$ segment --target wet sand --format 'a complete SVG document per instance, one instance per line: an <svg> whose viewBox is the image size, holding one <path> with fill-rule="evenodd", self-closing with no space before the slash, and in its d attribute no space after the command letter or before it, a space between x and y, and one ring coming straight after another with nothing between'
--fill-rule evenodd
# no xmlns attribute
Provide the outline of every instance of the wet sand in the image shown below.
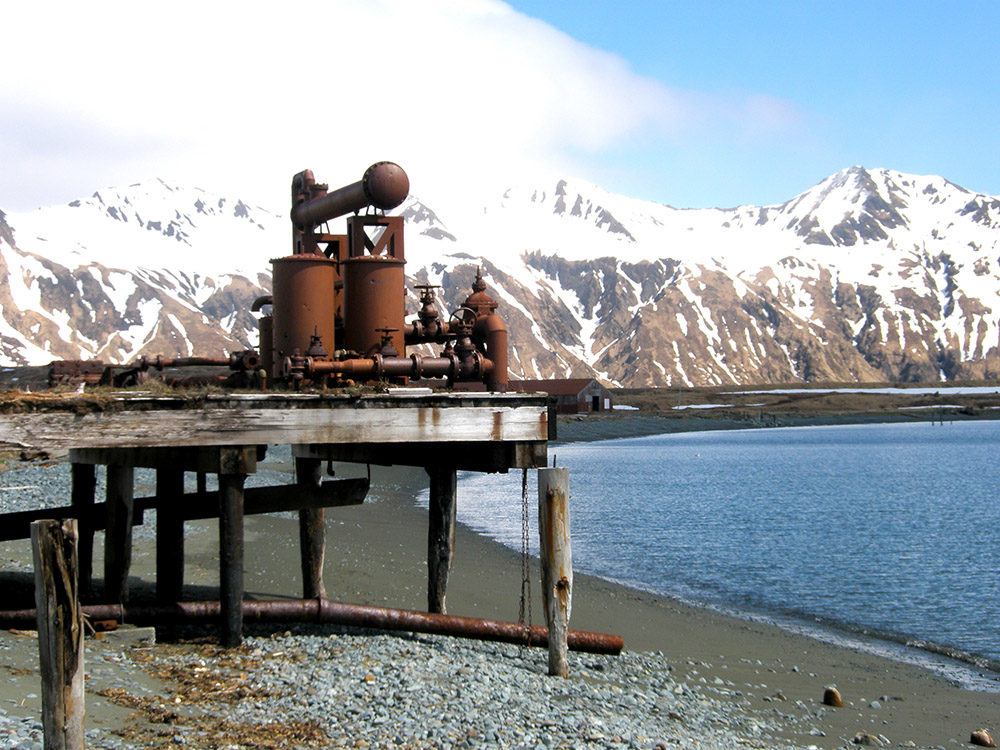
<svg viewBox="0 0 1000 750"><path fill-rule="evenodd" d="M810 734L788 734L787 740L799 746L841 747L859 732L886 736L893 746L947 747L967 743L972 730L988 728L996 738L1000 724L1000 694L965 690L926 669L824 643L766 624L751 622L626 588L577 573L574 584L571 628L623 635L627 649L663 652L677 673L695 685L731 685L732 698L750 714L818 712ZM328 509L325 584L330 599L414 609L426 608L426 514L413 501L414 492L427 484L423 470L393 467L375 470L372 493L364 506ZM519 607L521 564L520 555L460 525L456 535L456 556L447 596L448 613L516 621ZM245 567L247 597L264 599L300 595L297 521L284 517L247 517ZM218 543L215 523L207 521L186 524L186 597L217 598ZM138 541L133 564L133 589L138 597L149 592L154 560L153 543ZM836 684L847 707L820 711L824 687ZM533 560L533 622L542 622L537 565ZM88 724L113 720L88 698ZM18 647L0 651L0 665L10 672ZM4 641L30 649L30 640L3 634ZM359 475L364 467L348 467L343 476ZM20 554L9 545L4 556ZM99 546L94 560L102 560ZM953 606L975 606L958 601Z"/></svg>

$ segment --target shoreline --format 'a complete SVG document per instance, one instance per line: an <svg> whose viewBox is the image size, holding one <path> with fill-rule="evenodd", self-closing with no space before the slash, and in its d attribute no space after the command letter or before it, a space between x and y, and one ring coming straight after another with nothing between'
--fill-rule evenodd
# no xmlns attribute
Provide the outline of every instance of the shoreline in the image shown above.
<svg viewBox="0 0 1000 750"><path fill-rule="evenodd" d="M789 741L820 747L839 747L861 731L890 736L895 744L910 741L919 746L945 746L953 740L963 744L972 730L991 725L1000 713L1000 694L969 690L926 668L827 642L765 622L754 621L618 584L577 572L574 582L571 628L621 634L627 651L662 653L677 671L696 682L703 675L712 684L717 678L742 686L747 697L759 685L747 710L771 712L777 700L819 708L825 686L837 685L848 708L828 711L818 727L826 736L789 736ZM327 589L329 598L414 609L425 609L426 574L424 565L426 516L413 499L403 503L381 496L368 508L365 537L379 539L381 550L376 552L361 539L334 543L337 526L353 534L366 518L365 506L330 513L329 543L342 555L339 563L328 557ZM520 585L520 553L458 523L455 562L447 595L448 613L517 621ZM339 583L330 563L352 574ZM536 595L534 622L543 620ZM537 588L537 560L533 560L532 581Z"/></svg>
<svg viewBox="0 0 1000 750"><path fill-rule="evenodd" d="M1000 693L1000 660L980 653L969 652L942 642L898 632L882 631L844 621L825 619L802 612L747 608L724 601L713 601L670 591L659 591L638 581L617 580L595 574L607 582L693 607L710 610L724 616L766 624L845 648L928 669L971 690ZM626 414L603 414L560 416L560 439L550 444L550 452L557 456L560 444L626 440L631 438L691 432L726 432L736 429L787 429L890 424L927 424L931 418L911 418L888 414L848 414L786 418L779 424L764 425L716 417L677 418L673 415ZM995 415L981 415L976 417L961 417L958 422L994 421Z"/></svg>
<svg viewBox="0 0 1000 750"><path fill-rule="evenodd" d="M946 747L966 743L971 732L986 727L996 736L1000 713L1000 694L965 689L927 668L825 642L781 627L661 596L585 574L575 574L571 628L621 634L627 651L663 655L674 679L692 691L727 690L734 709L750 717L767 717L781 726L776 735L781 741L802 747L835 748L847 746L859 732L887 738L893 746ZM404 467L376 468L371 495L362 506L328 509L325 579L329 599L421 610L426 608L426 512L416 505L416 494L428 481L422 471ZM446 599L449 614L517 621L521 574L519 553L458 523L454 566ZM291 517L255 516L246 518L246 590L248 598L280 598L300 595L297 522ZM185 598L213 598L217 591L218 543L215 523L189 521L185 559ZM136 595L148 595L154 558L152 542L137 538L133 572ZM101 676L88 681L88 726L121 724L124 711L92 696ZM827 709L821 705L824 688L834 684L844 697L846 708ZM532 560L533 622L542 622L536 558ZM34 676L22 674L12 689L24 695ZM364 466L341 466L343 476L362 475ZM11 672L9 649L0 651L0 666ZM4 634L2 645L24 640ZM613 432L627 425L604 426L601 432ZM705 420L715 429L725 429L715 420ZM99 545L94 560L101 560ZM12 668L23 668L23 659Z"/></svg>

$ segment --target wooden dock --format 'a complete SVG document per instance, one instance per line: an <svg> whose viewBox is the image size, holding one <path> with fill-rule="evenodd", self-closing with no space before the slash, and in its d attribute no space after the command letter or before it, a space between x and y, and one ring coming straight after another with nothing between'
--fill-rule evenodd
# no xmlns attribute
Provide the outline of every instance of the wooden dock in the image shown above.
<svg viewBox="0 0 1000 750"><path fill-rule="evenodd" d="M219 393L195 395L124 392L107 395L75 394L6 394L0 404L0 449L68 451L73 488L69 506L0 516L6 539L27 535L28 522L42 518L73 517L79 519L81 592L91 591L94 532L105 529L104 589L102 599L108 603L127 601L132 529L145 509L156 508L157 596L162 602L178 601L183 588L183 520L211 516L219 517L221 630L223 644L236 645L242 640L243 520L245 513L299 510L304 598L323 596L322 571L325 542L324 507L362 502L368 487L364 480L322 480L321 465L325 460L423 467L430 477L428 610L443 612L454 536L457 471L497 472L545 466L552 419L545 394L444 392L401 387L384 393ZM296 464L296 484L244 490L244 483L269 445L290 445ZM155 497L134 498L134 468L156 469ZM95 503L96 466L106 467L106 496L103 503ZM184 494L184 471L199 474L199 492ZM219 492L204 491L204 476L218 475Z"/></svg>

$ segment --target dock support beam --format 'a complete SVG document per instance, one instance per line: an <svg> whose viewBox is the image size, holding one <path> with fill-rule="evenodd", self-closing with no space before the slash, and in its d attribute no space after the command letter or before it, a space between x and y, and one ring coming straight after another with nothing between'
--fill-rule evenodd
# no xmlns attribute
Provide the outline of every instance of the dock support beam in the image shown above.
<svg viewBox="0 0 1000 750"><path fill-rule="evenodd" d="M224 647L236 647L242 644L242 602L244 590L243 564L244 558L244 540L243 536L244 504L243 489L245 474L219 474L219 487L220 517L219 521L220 541L220 585L221 627L220 639Z"/></svg>
<svg viewBox="0 0 1000 750"><path fill-rule="evenodd" d="M300 550L303 584L303 599L326 598L323 574L326 536L325 529L325 509L321 508L299 509ZM296 478L297 484L311 488L319 488L322 484L322 465L320 459L304 458L295 458Z"/></svg>
<svg viewBox="0 0 1000 750"><path fill-rule="evenodd" d="M128 577L130 570L132 551L132 545L134 470L132 466L110 464L107 466L106 495L107 522L105 536L105 601L115 603L121 603L128 600Z"/></svg>
<svg viewBox="0 0 1000 750"><path fill-rule="evenodd" d="M549 675L568 677L567 638L571 608L572 583L573 579L570 534L569 507L569 468L561 467L538 470L540 554L543 602L549 634Z"/></svg>
<svg viewBox="0 0 1000 750"><path fill-rule="evenodd" d="M72 519L63 521L51 520L34 521L31 526L42 697L42 721L45 750L85 750L84 721L85 713L83 619L78 597L77 552L77 521Z"/></svg>
<svg viewBox="0 0 1000 750"><path fill-rule="evenodd" d="M219 490L220 576L221 643L225 647L236 647L242 644L244 577L244 485L247 471L245 450L237 448L221 450L219 462L220 467L218 476Z"/></svg>
<svg viewBox="0 0 1000 750"><path fill-rule="evenodd" d="M450 467L433 466L426 469L430 477L428 543L428 613L446 614L446 596L448 579L454 556L456 515L457 475L455 468Z"/></svg>
<svg viewBox="0 0 1000 750"><path fill-rule="evenodd" d="M71 504L79 513L78 530L79 537L78 548L79 588L82 597L89 598L93 593L92 583L94 532L93 524L89 520L89 511L94 507L96 487L96 468L93 464L73 463L71 465Z"/></svg>
<svg viewBox="0 0 1000 750"><path fill-rule="evenodd" d="M182 600L184 564L184 521L180 511L182 504L184 489L184 473L182 469L161 467L156 469L156 590L157 600L161 602L173 602Z"/></svg>

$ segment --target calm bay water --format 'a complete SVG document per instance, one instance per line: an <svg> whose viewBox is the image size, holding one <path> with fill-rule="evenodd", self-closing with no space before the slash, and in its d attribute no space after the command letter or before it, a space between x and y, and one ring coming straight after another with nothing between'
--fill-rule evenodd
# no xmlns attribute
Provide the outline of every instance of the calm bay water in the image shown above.
<svg viewBox="0 0 1000 750"><path fill-rule="evenodd" d="M933 426L928 423L818 427L688 433L553 446L559 465L570 468L574 568L662 594L843 635L869 630L900 643L919 640L1000 664L1000 422L985 421ZM520 471L504 477L464 475L459 480L459 519L477 530L520 549ZM537 553L535 478L528 477L533 552Z"/></svg>

